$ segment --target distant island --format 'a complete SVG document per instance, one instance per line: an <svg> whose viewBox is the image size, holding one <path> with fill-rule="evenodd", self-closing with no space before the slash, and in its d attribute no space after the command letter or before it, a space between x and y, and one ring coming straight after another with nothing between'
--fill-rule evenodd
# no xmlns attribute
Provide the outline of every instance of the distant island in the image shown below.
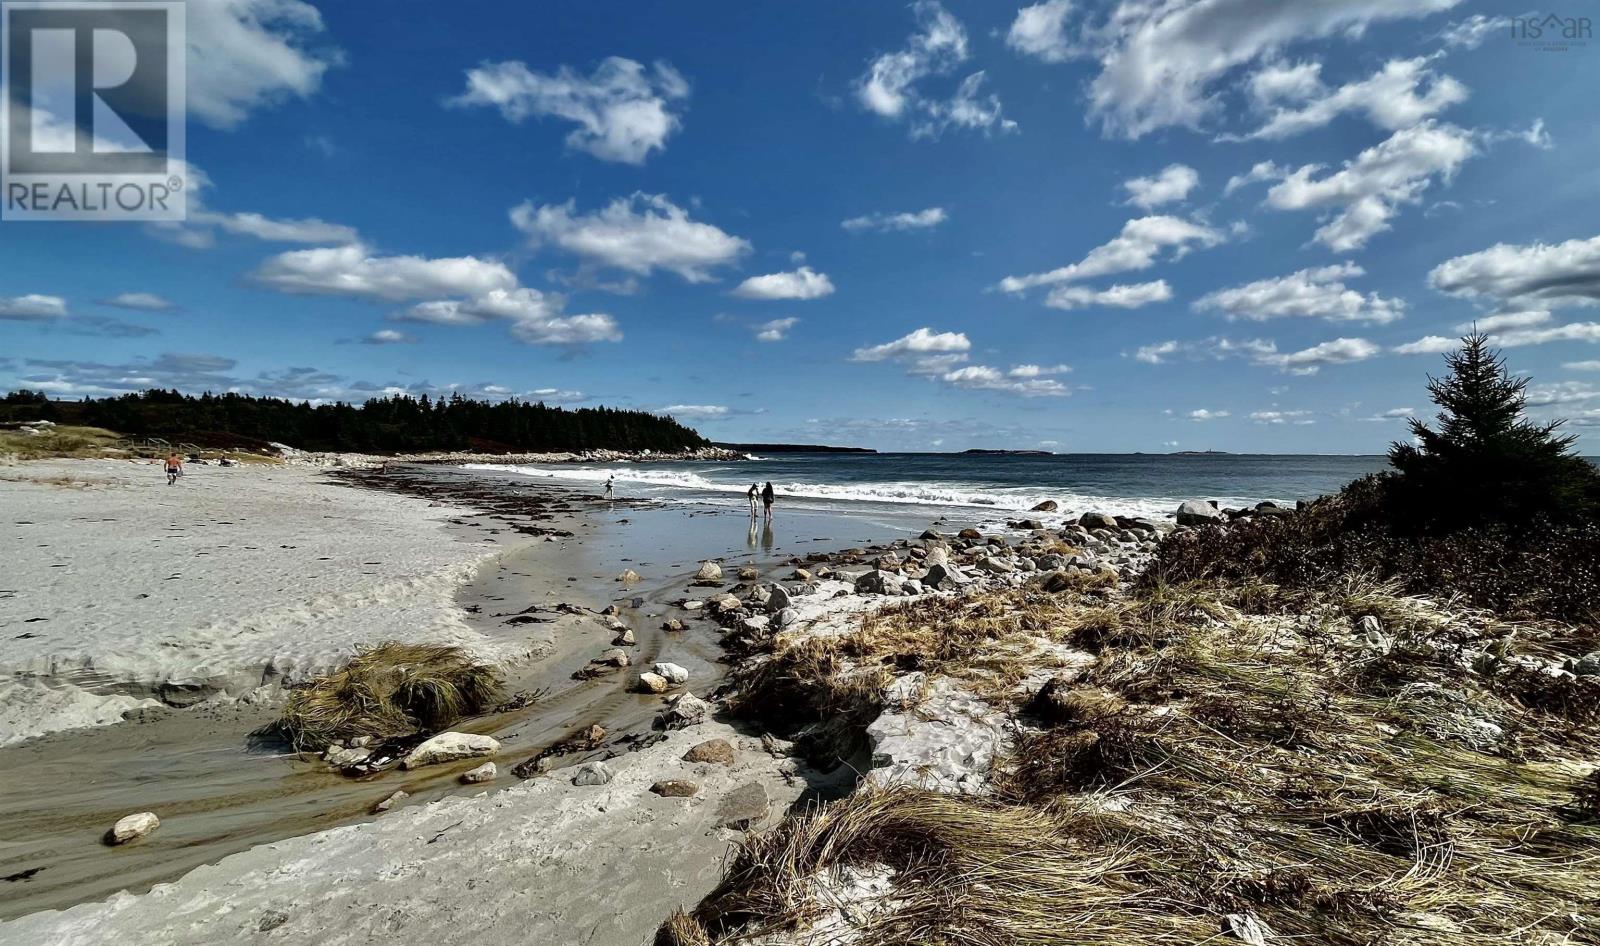
<svg viewBox="0 0 1600 946"><path fill-rule="evenodd" d="M1017 450L972 448L962 451L963 455L1004 456L1054 456L1053 452L1045 450Z"/></svg>
<svg viewBox="0 0 1600 946"><path fill-rule="evenodd" d="M749 453L845 453L876 454L877 450L869 448L798 444L762 443L712 443L715 447Z"/></svg>
<svg viewBox="0 0 1600 946"><path fill-rule="evenodd" d="M1191 450L1187 451L1175 451L1169 455L1178 456L1202 456L1225 455L1231 455L1229 451L1209 450L1196 451Z"/></svg>

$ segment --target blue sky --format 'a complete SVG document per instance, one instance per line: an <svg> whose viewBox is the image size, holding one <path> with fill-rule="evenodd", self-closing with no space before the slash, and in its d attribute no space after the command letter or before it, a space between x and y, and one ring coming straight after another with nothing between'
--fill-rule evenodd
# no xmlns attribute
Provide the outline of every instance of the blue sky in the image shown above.
<svg viewBox="0 0 1600 946"><path fill-rule="evenodd" d="M1462 325L1478 321L1532 381L1534 415L1569 417L1587 452L1600 452L1600 201L1593 91L1600 76L1600 44L1548 49L1514 38L1502 8L1457 0L1189 0L1043 3L506 5L468 15L447 5L406 4L379 18L363 5L270 0L191 2L188 161L206 182L184 225L0 223L0 384L78 397L158 385L354 401L393 389L668 410L715 439L847 443L888 449L1041 448L1065 451L1379 452L1427 402L1423 384Z"/></svg>

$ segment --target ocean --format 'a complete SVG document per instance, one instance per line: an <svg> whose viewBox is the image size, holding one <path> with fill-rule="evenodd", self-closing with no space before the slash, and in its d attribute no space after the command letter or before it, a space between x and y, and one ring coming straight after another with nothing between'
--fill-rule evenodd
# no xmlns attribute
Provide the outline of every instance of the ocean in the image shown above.
<svg viewBox="0 0 1600 946"><path fill-rule="evenodd" d="M614 476L617 497L666 503L743 507L749 484L773 482L780 507L820 512L911 512L917 507L942 507L941 515L996 521L1027 511L1044 500L1056 500L1060 519L1090 511L1157 517L1169 516L1184 499L1214 499L1224 506L1252 505L1263 500L1291 503L1332 492L1349 481L1386 467L1382 456L1192 454L1188 455L1107 454L1001 455L902 453L862 454L796 453L758 456L744 462L522 465L474 464L467 468L508 472L598 489Z"/></svg>

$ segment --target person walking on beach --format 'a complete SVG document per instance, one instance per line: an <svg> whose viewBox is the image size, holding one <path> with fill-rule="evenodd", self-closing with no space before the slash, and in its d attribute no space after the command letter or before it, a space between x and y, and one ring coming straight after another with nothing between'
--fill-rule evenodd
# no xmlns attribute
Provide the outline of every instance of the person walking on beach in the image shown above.
<svg viewBox="0 0 1600 946"><path fill-rule="evenodd" d="M608 500L614 498L614 481L615 479L614 474L609 476L605 486L605 495Z"/></svg>
<svg viewBox="0 0 1600 946"><path fill-rule="evenodd" d="M759 485L753 483L747 492L747 496L749 504L750 516L753 524L757 516L757 503L759 492ZM751 528L754 529L754 524Z"/></svg>
<svg viewBox="0 0 1600 946"><path fill-rule="evenodd" d="M775 497L775 492L772 484L769 480L763 488L761 492L765 518L770 519L772 514L772 508Z"/></svg>
<svg viewBox="0 0 1600 946"><path fill-rule="evenodd" d="M165 468L167 476L167 482L169 486L174 485L179 477L182 475L182 458L176 451L172 451L166 459L165 464Z"/></svg>

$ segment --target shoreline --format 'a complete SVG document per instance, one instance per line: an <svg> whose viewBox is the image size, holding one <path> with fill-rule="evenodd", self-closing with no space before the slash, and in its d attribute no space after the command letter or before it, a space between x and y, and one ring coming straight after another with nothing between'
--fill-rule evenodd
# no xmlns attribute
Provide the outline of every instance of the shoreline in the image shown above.
<svg viewBox="0 0 1600 946"><path fill-rule="evenodd" d="M628 735L591 757L613 755L614 782L600 789L572 784L569 767L485 794L410 804L373 820L255 846L141 894L123 894L57 911L34 912L1 924L0 931L25 943L90 942L91 932L115 926L119 934L166 942L205 942L282 923L280 938L292 938L290 920L308 942L407 942L457 933L468 914L472 931L488 942L524 941L531 927L555 942L588 925L594 943L637 944L673 909L691 905L714 888L726 853L748 821L769 823L807 795L847 793L860 770L942 774L959 781L966 770L949 766L976 751L963 726L904 712L878 721L879 743L869 756L816 770L765 736L765 727L732 719L705 720L687 728L628 742ZM798 632L839 633L851 627L858 614L891 602L856 579L883 573L874 567L928 543L903 537L837 552L790 553L768 561L757 579L727 575L720 588L702 588L708 608L673 607L662 610L728 634L735 671L749 667L739 642L782 624ZM683 761L686 747L720 737L735 747L732 766ZM651 781L671 777L691 779L697 787L692 799L660 798L645 790ZM1025 575L982 572L985 582L1022 583ZM635 697L651 717L660 712L661 698ZM367 925L350 925L351 910L372 912ZM957 694L947 694L956 710L978 706ZM774 608L772 597L781 583L789 608ZM747 815L731 820L726 810L741 799ZM840 570L808 578L806 565ZM711 695L692 681L688 692ZM930 725L944 733L930 737L922 731ZM617 678L632 685L633 669ZM747 814L758 799L761 816Z"/></svg>

